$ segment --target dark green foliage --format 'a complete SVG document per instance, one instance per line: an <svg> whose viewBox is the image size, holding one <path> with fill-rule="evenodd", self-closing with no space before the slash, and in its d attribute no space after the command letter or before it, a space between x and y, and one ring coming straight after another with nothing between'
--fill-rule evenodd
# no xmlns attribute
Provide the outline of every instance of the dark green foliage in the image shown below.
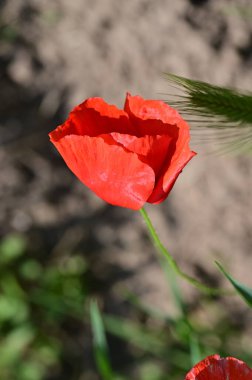
<svg viewBox="0 0 252 380"><path fill-rule="evenodd" d="M246 318L242 323L239 311L223 308L222 302L198 292L193 304L188 304L169 268L166 261L162 262L174 300L174 305L168 301L173 312L166 312L143 303L141 299L123 289L117 293L116 310L109 314L106 311L101 315L95 301L91 302L93 295L88 279L89 267L81 252L69 252L56 257L51 255L45 260L45 252L41 261L36 251L29 252L28 240L22 235L10 235L0 241L0 366L1 380L74 380L78 379L153 380L182 379L193 364L209 354L218 353L223 356L231 355L241 357L250 364L251 354L250 348L243 344L247 335L246 328ZM91 326L93 333L93 364L91 348ZM97 296L104 306L104 296L98 292ZM123 312L119 311L123 304ZM93 369L96 361L97 367Z"/></svg>
<svg viewBox="0 0 252 380"><path fill-rule="evenodd" d="M92 327L93 337L93 342L94 354L96 362L97 367L100 374L104 380L112 380L115 378L112 372L111 365L110 365L108 349L106 338L103 321L96 301L92 300L90 304L90 318Z"/></svg>
<svg viewBox="0 0 252 380"><path fill-rule="evenodd" d="M87 286L85 275L87 268L84 259L78 254L73 254L53 262L43 263L36 258L36 252L32 252L34 257L29 256L27 240L20 234L10 234L0 241L0 369L0 380L41 380L48 379L50 374L54 369L63 380L60 364L69 349L69 330L83 323L84 303L86 296ZM68 354L68 360L75 360L74 355Z"/></svg>

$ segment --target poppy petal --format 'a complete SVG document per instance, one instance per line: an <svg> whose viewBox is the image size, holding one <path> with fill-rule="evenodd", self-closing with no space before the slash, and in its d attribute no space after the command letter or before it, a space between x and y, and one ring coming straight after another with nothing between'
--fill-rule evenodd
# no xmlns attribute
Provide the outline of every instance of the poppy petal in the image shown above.
<svg viewBox="0 0 252 380"><path fill-rule="evenodd" d="M148 198L153 190L155 179L155 175L151 167L139 160L138 156L134 153L125 150L123 147L113 143L111 136L104 135L97 137L70 135L53 142L68 166L78 178L101 198L111 204L129 208L137 210L141 208Z"/></svg>
<svg viewBox="0 0 252 380"><path fill-rule="evenodd" d="M151 166L154 171L157 179L162 168L164 163L167 164L167 157L172 155L174 151L171 145L175 145L175 139L168 135L148 135L139 138L134 136L116 133L111 133L114 140L123 145L126 149L130 151L138 154L140 159L144 162Z"/></svg>
<svg viewBox="0 0 252 380"><path fill-rule="evenodd" d="M49 133L49 136L52 143L56 142L66 135L77 134L76 131L76 127L69 115L69 118L61 125L60 125L55 129Z"/></svg>
<svg viewBox="0 0 252 380"><path fill-rule="evenodd" d="M247 364L242 361L232 357L222 358L218 355L213 355L206 358L194 366L191 370L186 376L185 380L240 380L252 380L252 369L247 366Z"/></svg>
<svg viewBox="0 0 252 380"><path fill-rule="evenodd" d="M127 112L132 123L135 127L135 134L137 130L138 136L151 135L155 135L168 134L174 137L177 135L177 127L176 125L179 119L181 118L177 111L165 103L161 101L153 100L146 100L139 96L131 96L128 92L126 99L124 109Z"/></svg>
<svg viewBox="0 0 252 380"><path fill-rule="evenodd" d="M70 134L81 135L96 136L112 132L129 133L133 133L133 128L125 111L119 109L114 105L110 105L101 98L96 97L94 98L90 98L74 108L71 112L66 122L51 133L50 134L51 139L56 141L65 136Z"/></svg>
<svg viewBox="0 0 252 380"><path fill-rule="evenodd" d="M179 175L188 162L197 154L190 150L189 143L190 138L189 131L189 127L185 121L181 118L178 124L179 128L179 136L177 140L176 145L168 158L169 162L164 165L159 177L154 188L153 192L148 200L149 203L156 204L160 203L165 200L175 183Z"/></svg>

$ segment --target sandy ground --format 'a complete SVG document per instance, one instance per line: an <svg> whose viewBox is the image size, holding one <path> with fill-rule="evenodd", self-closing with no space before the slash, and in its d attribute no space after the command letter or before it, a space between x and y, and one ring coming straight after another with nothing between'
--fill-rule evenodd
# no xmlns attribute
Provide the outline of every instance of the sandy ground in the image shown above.
<svg viewBox="0 0 252 380"><path fill-rule="evenodd" d="M56 250L67 242L70 248L82 240L82 248L99 275L111 282L104 294L105 305L109 310L111 297L127 289L140 295L144 301L170 311L170 294L139 215L131 211L106 205L87 190L72 176L48 141L47 133L65 118L72 107L87 97L100 96L121 108L127 91L149 98L163 98L172 91L161 72L169 72L222 85L235 86L249 91L252 87L252 21L250 1L127 0L55 0L10 0L0 3L2 24L9 26L7 39L2 39L0 50L1 78L1 111L0 190L1 202L0 211L1 235L17 230L30 236L41 236ZM204 281L224 284L213 262L217 258L239 279L251 285L252 209L251 187L252 183L252 156L245 156L204 154L204 146L199 146L192 140L192 147L201 152L184 170L167 201L161 205L147 207L163 241L184 269ZM184 294L193 294L192 288L183 282ZM90 241L95 241L97 249L91 250ZM36 244L42 244L39 237Z"/></svg>

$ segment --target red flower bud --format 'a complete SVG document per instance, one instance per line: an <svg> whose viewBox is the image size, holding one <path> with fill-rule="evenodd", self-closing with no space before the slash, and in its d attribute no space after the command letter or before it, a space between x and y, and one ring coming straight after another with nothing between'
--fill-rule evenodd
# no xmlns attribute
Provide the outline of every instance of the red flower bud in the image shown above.
<svg viewBox="0 0 252 380"><path fill-rule="evenodd" d="M185 380L252 380L252 369L250 368L242 361L232 357L222 358L218 354L209 356L194 366L191 370L186 376Z"/></svg>
<svg viewBox="0 0 252 380"><path fill-rule="evenodd" d="M87 186L101 198L111 204L129 208L137 210L141 208L145 202L156 204L165 200L181 171L188 162L196 153L191 151L189 147L189 126L177 112L162 101L146 100L138 96L127 95L124 110L119 110L116 106L107 104L102 98L89 98L81 104L73 109L65 123L58 127L49 134L51 140L73 173Z"/></svg>

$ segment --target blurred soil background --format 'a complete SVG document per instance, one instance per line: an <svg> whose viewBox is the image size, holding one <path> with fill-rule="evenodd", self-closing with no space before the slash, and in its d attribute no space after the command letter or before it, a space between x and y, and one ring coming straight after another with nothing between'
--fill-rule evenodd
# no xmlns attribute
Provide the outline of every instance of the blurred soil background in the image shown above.
<svg viewBox="0 0 252 380"><path fill-rule="evenodd" d="M78 380L99 379L93 358L91 332L88 317L88 300L97 296L102 312L133 321L140 326L155 328L159 324L135 304L143 303L171 316L176 315L176 306L144 224L138 213L105 204L87 189L71 174L49 141L47 134L65 119L73 106L92 96L102 97L121 108L127 91L148 98L165 99L173 90L161 73L168 72L221 85L233 86L245 90L252 89L252 5L250 0L154 0L54 0L0 0L0 200L0 290L0 380ZM233 154L206 154L204 146L193 135L191 147L200 152L185 169L165 203L147 208L162 240L184 270L206 283L215 286L228 286L213 262L218 259L235 277L251 286L252 248L252 157ZM206 299L189 285L179 280L190 315L208 324L211 338L204 343L213 349L252 355L250 311L235 297L212 301ZM187 346L180 348L170 343L170 353L164 361L157 355L152 356L146 347L132 347L127 336L120 340L112 325L108 338L114 369L133 379L151 380L181 377L187 370L177 362L188 364ZM157 327L161 337L164 326ZM180 353L173 363L171 356Z"/></svg>

